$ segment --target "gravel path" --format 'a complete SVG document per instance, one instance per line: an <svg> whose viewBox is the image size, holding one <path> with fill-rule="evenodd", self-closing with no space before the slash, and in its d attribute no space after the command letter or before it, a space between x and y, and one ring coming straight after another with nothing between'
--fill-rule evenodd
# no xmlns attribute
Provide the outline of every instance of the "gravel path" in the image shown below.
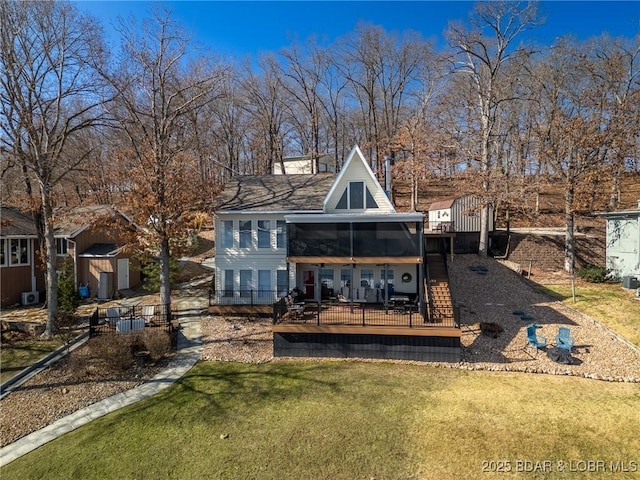
<svg viewBox="0 0 640 480"><path fill-rule="evenodd" d="M600 323L575 311L539 292L523 277L492 260L482 260L473 255L456 256L450 267L451 288L461 308L463 361L457 364L437 364L448 367L475 370L517 371L581 376L600 380L640 382L640 351ZM88 355L79 349L78 356L66 365L46 370L0 402L0 445L3 446L72 412L116 393L136 386L155 375L157 368L150 369L141 375L134 372L116 376L90 366L81 355ZM201 320L203 347L203 360L262 363L273 360L271 319L222 316L203 316ZM538 332L552 342L559 325L569 326L577 342L573 354L576 365L562 365L552 362L544 352L526 348L526 325L532 321L543 326ZM481 335L478 322L498 322L505 330L496 338ZM176 295L178 301L197 295L203 295L202 286L208 282L204 278L196 288L187 287ZM532 316L534 320L524 321L512 313L518 309ZM479 274L468 268L475 265L486 265L487 274Z"/></svg>

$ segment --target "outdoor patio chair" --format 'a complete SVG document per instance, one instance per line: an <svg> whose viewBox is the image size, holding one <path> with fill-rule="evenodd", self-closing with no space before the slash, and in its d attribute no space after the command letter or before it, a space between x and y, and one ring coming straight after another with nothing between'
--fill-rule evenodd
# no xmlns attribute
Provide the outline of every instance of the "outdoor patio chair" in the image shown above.
<svg viewBox="0 0 640 480"><path fill-rule="evenodd" d="M547 344L547 340L546 337L537 334L536 331L537 328L541 328L541 326L536 324L529 324L526 329L527 335L527 346L530 345L536 348L536 354L539 349L546 348Z"/></svg>
<svg viewBox="0 0 640 480"><path fill-rule="evenodd" d="M569 327L559 327L558 333L555 337L555 342L557 347L568 350L570 353L575 344L575 339L571 336Z"/></svg>
<svg viewBox="0 0 640 480"><path fill-rule="evenodd" d="M109 307L111 308L107 308L106 317L107 315L107 322L109 325L113 325L115 326L120 319L120 314L119 309L114 307Z"/></svg>
<svg viewBox="0 0 640 480"><path fill-rule="evenodd" d="M300 317L304 313L305 307L304 303L294 303L292 295L287 295L285 298L285 302L289 313L293 314L296 318Z"/></svg>
<svg viewBox="0 0 640 480"><path fill-rule="evenodd" d="M155 313L155 306L153 305L146 305L142 307L141 316L144 320L146 325L147 324L152 323L154 319Z"/></svg>

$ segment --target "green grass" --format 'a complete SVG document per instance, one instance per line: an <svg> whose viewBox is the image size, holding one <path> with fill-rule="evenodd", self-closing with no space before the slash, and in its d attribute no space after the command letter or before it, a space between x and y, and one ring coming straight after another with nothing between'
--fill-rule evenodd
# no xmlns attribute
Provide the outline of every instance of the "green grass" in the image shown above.
<svg viewBox="0 0 640 480"><path fill-rule="evenodd" d="M31 339L12 342L3 342L0 349L0 383L8 380L25 368L31 365L65 343L60 337L49 340Z"/></svg>
<svg viewBox="0 0 640 480"><path fill-rule="evenodd" d="M64 436L9 464L0 471L1 478L22 479L244 479L405 479L580 478L575 472L558 472L558 462L603 460L607 471L590 473L587 478L637 478L638 473L611 475L610 461L638 462L640 447L640 384L609 383L579 378L528 374L464 371L420 365L317 361L252 365L206 362L198 365L176 385L151 399L113 413ZM524 471L521 462L550 462L546 475ZM495 461L502 461L513 473L495 473Z"/></svg>
<svg viewBox="0 0 640 480"><path fill-rule="evenodd" d="M593 284L581 282L576 287L576 303L573 302L572 289L570 285L545 285L543 289L567 305L600 321L611 328L634 344L640 346L640 301L634 299L634 292L622 289L619 284Z"/></svg>

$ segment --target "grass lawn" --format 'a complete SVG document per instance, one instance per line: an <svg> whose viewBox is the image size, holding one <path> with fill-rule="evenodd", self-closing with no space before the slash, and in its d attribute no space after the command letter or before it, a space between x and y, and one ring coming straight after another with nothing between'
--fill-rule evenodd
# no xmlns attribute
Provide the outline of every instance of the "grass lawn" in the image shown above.
<svg viewBox="0 0 640 480"><path fill-rule="evenodd" d="M264 479L402 479L583 478L586 461L602 461L602 470L587 474L589 478L638 478L640 467L640 385L546 375L466 371L409 364L320 361L314 362L276 362L260 365L206 362L199 364L176 385L153 398L101 418L9 464L0 471L1 478L22 479ZM531 472L536 463L547 472ZM624 468L636 473L611 473ZM497 473L499 467L512 473Z"/></svg>
<svg viewBox="0 0 640 480"><path fill-rule="evenodd" d="M622 289L619 284L592 284L581 281L576 287L576 303L573 302L571 285L545 285L543 289L569 306L599 320L636 345L640 346L640 301L634 299L634 292Z"/></svg>
<svg viewBox="0 0 640 480"><path fill-rule="evenodd" d="M64 339L56 337L50 340L30 339L7 342L2 342L0 350L0 383L5 382L25 368L31 365L59 347L64 344Z"/></svg>

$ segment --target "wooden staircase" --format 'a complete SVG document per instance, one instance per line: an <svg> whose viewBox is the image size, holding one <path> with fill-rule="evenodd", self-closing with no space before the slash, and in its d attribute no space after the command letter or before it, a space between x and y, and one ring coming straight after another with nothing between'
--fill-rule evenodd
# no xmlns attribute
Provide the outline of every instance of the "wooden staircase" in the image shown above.
<svg viewBox="0 0 640 480"><path fill-rule="evenodd" d="M440 323L454 323L454 309L449 284L449 279L444 258L439 254L435 255L426 255L426 261L428 270L426 290L427 293L429 322Z"/></svg>

